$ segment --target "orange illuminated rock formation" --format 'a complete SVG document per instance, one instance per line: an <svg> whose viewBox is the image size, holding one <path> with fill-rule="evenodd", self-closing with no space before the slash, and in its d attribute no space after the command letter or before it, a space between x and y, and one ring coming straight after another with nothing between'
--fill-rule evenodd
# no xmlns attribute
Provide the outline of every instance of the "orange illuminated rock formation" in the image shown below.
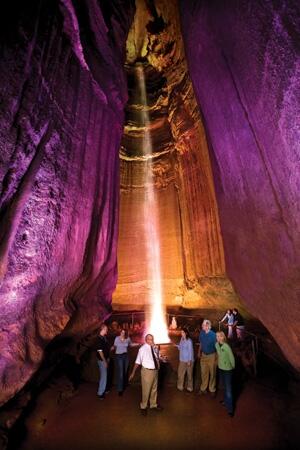
<svg viewBox="0 0 300 450"><path fill-rule="evenodd" d="M225 276L224 255L207 142L200 112L195 99L192 84L188 75L181 35L178 11L173 2L159 1L151 8L141 1L137 3L137 11L128 37L126 69L128 78L129 100L126 108L125 129L120 152L121 167L120 231L119 236L118 267L119 274L117 289L114 295L115 308L119 305L143 305L149 302L149 292L152 288L148 275L148 265L153 263L146 255L143 216L142 212L145 200L145 174L150 171L157 198L161 259L161 273L165 304L196 307L220 304L236 299L231 286ZM145 157L143 150L145 133L149 133L152 145L152 157ZM139 88L139 74L142 69L145 80L147 97L143 98ZM145 124L145 113L148 118Z"/></svg>

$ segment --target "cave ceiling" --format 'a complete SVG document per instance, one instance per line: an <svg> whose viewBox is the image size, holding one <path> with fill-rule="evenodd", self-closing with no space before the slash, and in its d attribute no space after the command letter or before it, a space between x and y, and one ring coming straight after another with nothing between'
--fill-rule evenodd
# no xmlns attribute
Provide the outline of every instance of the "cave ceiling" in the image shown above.
<svg viewBox="0 0 300 450"><path fill-rule="evenodd" d="M125 69L127 74L128 90L129 99L125 111L125 125L120 154L122 158L129 160L145 160L143 147L145 131L149 132L152 144L152 158L157 163L161 160L160 156L166 155L174 150L174 144L170 122L171 95L174 89L179 88L183 91L188 88L184 81L186 74L186 68L181 47L177 45L180 35L179 21L176 16L177 10L174 6L174 2L169 3L163 2L151 2L137 1L136 6L136 15L128 36ZM143 77L146 93L146 99L141 90L141 82L139 77Z"/></svg>

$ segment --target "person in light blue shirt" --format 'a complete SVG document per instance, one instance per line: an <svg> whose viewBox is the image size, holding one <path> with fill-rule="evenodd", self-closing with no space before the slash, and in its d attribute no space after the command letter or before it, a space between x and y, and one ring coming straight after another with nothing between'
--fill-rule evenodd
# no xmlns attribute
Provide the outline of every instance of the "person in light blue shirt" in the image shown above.
<svg viewBox="0 0 300 450"><path fill-rule="evenodd" d="M193 392L193 370L194 356L193 343L188 331L185 327L181 331L181 339L179 345L175 345L179 348L179 362L178 369L177 390L183 391L184 387L185 375L187 375L187 383L186 388L188 392Z"/></svg>
<svg viewBox="0 0 300 450"><path fill-rule="evenodd" d="M126 330L122 329L119 336L115 337L114 344L111 349L115 351L115 357L117 372L117 385L118 395L122 396L125 387L128 370L129 363L128 348L134 345L139 345L137 344L133 344L131 340L127 335Z"/></svg>
<svg viewBox="0 0 300 450"><path fill-rule="evenodd" d="M211 328L211 323L208 319L204 319L202 325L202 329L199 336L199 346L198 357L200 358L201 378L201 383L200 390L199 394L207 394L207 387L210 393L213 398L216 394L216 377L217 361L215 343L216 345L216 334Z"/></svg>

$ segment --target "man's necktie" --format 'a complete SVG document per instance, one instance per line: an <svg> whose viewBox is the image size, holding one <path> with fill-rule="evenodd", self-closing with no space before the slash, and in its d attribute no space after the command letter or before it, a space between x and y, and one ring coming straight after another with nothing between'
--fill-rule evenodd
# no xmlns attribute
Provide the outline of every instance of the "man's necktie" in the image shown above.
<svg viewBox="0 0 300 450"><path fill-rule="evenodd" d="M151 345L151 351L155 367L156 371L159 367L159 365L156 357L154 351L153 347Z"/></svg>

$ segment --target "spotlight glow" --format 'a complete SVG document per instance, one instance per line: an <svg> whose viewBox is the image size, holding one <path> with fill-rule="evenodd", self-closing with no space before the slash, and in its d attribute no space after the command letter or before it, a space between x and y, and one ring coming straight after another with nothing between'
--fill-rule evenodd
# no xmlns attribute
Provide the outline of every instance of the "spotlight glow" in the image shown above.
<svg viewBox="0 0 300 450"><path fill-rule="evenodd" d="M163 300L161 280L161 261L160 248L159 225L158 211L156 194L152 176L152 162L151 158L147 158L147 167L145 173L145 186L144 217L145 231L144 229L146 243L148 279L150 282L150 310L146 317L147 327L147 333L153 334L156 343L166 343L170 341L167 327ZM141 112L145 130L143 142L143 152L146 157L152 155L152 143L149 128L149 114L145 107ZM137 66L137 77L139 85L141 97L141 104L147 106L147 99L144 72L142 66Z"/></svg>

